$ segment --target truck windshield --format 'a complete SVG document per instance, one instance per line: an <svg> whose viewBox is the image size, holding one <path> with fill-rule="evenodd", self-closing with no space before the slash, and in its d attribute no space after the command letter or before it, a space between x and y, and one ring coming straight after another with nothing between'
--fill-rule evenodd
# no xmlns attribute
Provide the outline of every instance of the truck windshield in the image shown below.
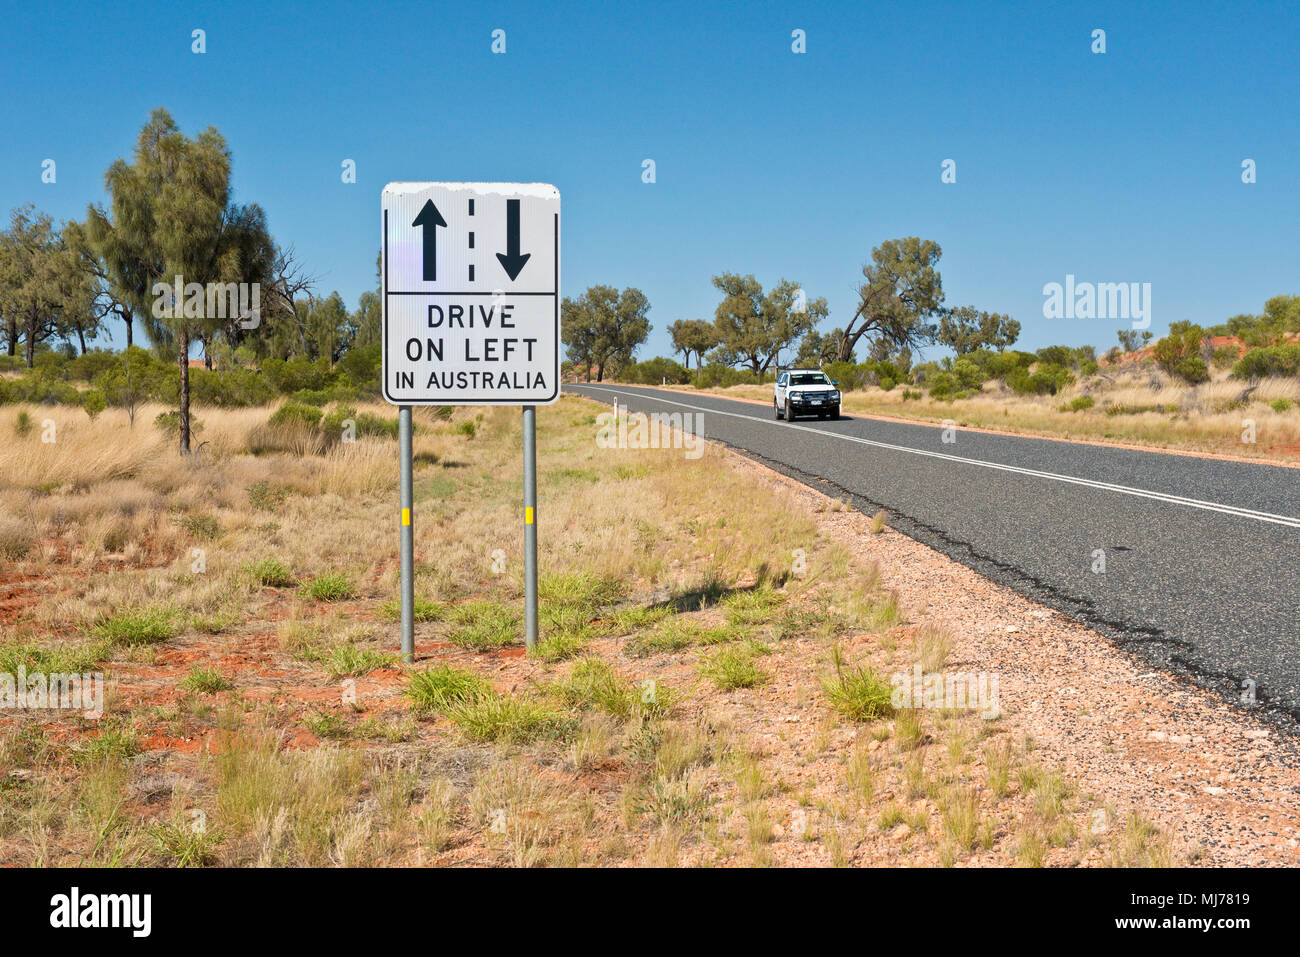
<svg viewBox="0 0 1300 957"><path fill-rule="evenodd" d="M809 373L807 374L796 374L791 376L790 381L790 385L830 385L829 381L825 375L821 373Z"/></svg>

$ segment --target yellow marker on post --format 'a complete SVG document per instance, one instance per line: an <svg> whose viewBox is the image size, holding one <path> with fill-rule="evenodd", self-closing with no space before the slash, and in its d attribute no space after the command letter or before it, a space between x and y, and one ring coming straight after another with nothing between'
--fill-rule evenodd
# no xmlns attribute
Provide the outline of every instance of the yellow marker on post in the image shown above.
<svg viewBox="0 0 1300 957"><path fill-rule="evenodd" d="M411 526L411 512L410 508L403 508L401 511L401 522L402 526Z"/></svg>
<svg viewBox="0 0 1300 957"><path fill-rule="evenodd" d="M525 512L525 525L534 525L534 509L531 507L526 507Z"/></svg>

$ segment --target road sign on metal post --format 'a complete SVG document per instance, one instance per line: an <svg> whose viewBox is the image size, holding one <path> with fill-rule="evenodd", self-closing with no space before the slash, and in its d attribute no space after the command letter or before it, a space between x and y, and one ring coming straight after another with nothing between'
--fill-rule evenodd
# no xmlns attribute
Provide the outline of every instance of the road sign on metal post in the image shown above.
<svg viewBox="0 0 1300 957"><path fill-rule="evenodd" d="M560 391L560 195L550 184L470 183L389 183L382 194L382 390L386 401L399 406L401 474L401 619L403 660L413 659L412 405L522 405L523 411L525 570L525 638L530 651L537 640L537 511L535 457L535 406L557 402Z"/></svg>

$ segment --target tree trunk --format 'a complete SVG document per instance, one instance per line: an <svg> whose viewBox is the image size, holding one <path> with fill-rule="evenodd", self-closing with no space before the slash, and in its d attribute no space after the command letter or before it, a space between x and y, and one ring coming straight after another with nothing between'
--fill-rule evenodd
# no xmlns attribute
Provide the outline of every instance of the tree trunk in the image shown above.
<svg viewBox="0 0 1300 957"><path fill-rule="evenodd" d="M129 312L123 316L126 328L126 338L127 348L130 348L133 344L133 319Z"/></svg>
<svg viewBox="0 0 1300 957"><path fill-rule="evenodd" d="M80 343L81 355L85 355L87 350L84 329L79 326L77 329L78 336Z"/></svg>
<svg viewBox="0 0 1300 957"><path fill-rule="evenodd" d="M190 455L190 409L188 351L188 335L179 335L180 344L179 349L180 377L179 412L180 451L182 455Z"/></svg>

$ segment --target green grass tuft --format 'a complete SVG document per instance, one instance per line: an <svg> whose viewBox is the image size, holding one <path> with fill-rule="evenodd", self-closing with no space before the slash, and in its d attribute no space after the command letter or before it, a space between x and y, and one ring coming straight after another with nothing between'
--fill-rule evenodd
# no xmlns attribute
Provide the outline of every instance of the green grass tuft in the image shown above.
<svg viewBox="0 0 1300 957"><path fill-rule="evenodd" d="M854 721L868 721L893 714L892 687L869 667L847 667L840 647L837 643L832 648L831 656L835 674L823 680L823 689L833 709Z"/></svg>
<svg viewBox="0 0 1300 957"><path fill-rule="evenodd" d="M429 622L441 619L445 613L445 606L440 602L415 596L413 604L413 620L417 622ZM400 620L401 612L401 601L397 599L385 603L380 610L381 615L388 620L395 621Z"/></svg>
<svg viewBox="0 0 1300 957"><path fill-rule="evenodd" d="M195 666L181 683L179 687L184 690L200 693L213 693L234 688L234 684L217 669Z"/></svg>
<svg viewBox="0 0 1300 957"><path fill-rule="evenodd" d="M293 578L289 568L275 557L268 557L257 561L248 563L243 566L243 570L256 584L267 587L284 587L292 584Z"/></svg>
<svg viewBox="0 0 1300 957"><path fill-rule="evenodd" d="M326 573L310 580L304 584L303 591L305 596L317 601L331 602L345 600L354 596L356 592L355 587L348 577L340 573Z"/></svg>
<svg viewBox="0 0 1300 957"><path fill-rule="evenodd" d="M96 634L103 640L114 644L137 645L158 643L174 637L177 631L176 614L171 608L157 607L128 611L115 616L102 616L95 626Z"/></svg>
<svg viewBox="0 0 1300 957"><path fill-rule="evenodd" d="M491 694L492 690L490 683L472 671L456 668L446 665L439 665L425 671L412 673L406 692L412 703L412 709L418 713L442 713L451 708L479 701Z"/></svg>
<svg viewBox="0 0 1300 957"><path fill-rule="evenodd" d="M458 646L484 650L500 647L518 642L522 636L521 620L517 612L497 602L485 600L465 602L453 608L451 616L456 626L448 635L449 640Z"/></svg>

